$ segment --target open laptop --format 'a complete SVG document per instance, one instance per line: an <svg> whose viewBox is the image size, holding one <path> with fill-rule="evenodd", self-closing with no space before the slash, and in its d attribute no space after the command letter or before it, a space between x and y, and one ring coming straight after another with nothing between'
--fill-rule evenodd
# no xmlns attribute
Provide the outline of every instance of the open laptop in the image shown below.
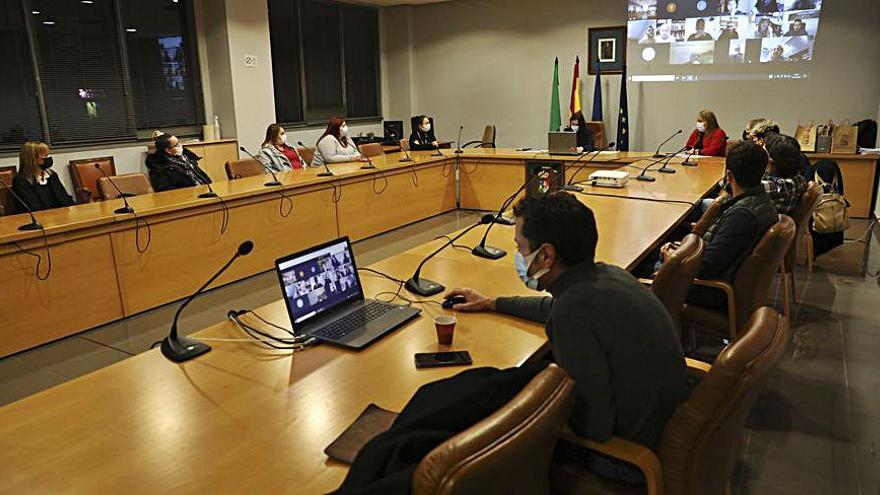
<svg viewBox="0 0 880 495"><path fill-rule="evenodd" d="M417 316L421 310L404 306L365 299L349 239L345 237L276 260L276 268L289 316L294 332L315 337L326 342L354 349L360 349Z"/></svg>
<svg viewBox="0 0 880 495"><path fill-rule="evenodd" d="M582 154L576 151L577 145L577 133L571 132L548 132L548 147L550 155L560 155L577 156ZM575 151L570 150L575 149Z"/></svg>

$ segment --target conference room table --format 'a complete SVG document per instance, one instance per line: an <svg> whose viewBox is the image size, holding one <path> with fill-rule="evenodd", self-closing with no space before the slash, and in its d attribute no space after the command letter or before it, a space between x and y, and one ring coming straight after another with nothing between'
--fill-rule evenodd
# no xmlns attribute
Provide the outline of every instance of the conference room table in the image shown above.
<svg viewBox="0 0 880 495"><path fill-rule="evenodd" d="M297 353L261 348L229 321L197 331L194 336L214 346L212 351L189 362L174 365L154 349L0 408L0 493L278 493L301 494L325 493L339 487L348 466L329 459L322 451L355 420L370 403L398 412L420 386L459 373L461 368L415 369L413 354L453 349L470 351L475 366L505 368L522 364L547 344L542 326L495 313L459 314L453 346L439 346L432 321L434 315L455 313L440 307L441 295L423 298L401 291L423 311L417 318L359 353L323 344ZM644 199L650 184L634 185L632 198L620 191L618 196L576 195L595 212L599 233L597 260L632 268L687 216L695 202L711 190L710 181L695 180L694 172L682 172L652 184L674 189L689 201L663 202ZM425 264L421 275L450 287L469 286L491 295L539 295L525 288L513 268L513 226L493 224L487 243L507 250L507 257L494 261L473 256L464 248L448 248ZM400 281L410 277L422 260L445 240L437 239L368 266ZM388 299L400 289L399 284L379 274L360 272L366 296ZM253 310L271 322L290 328L284 303L280 300ZM281 241L257 236L253 256L272 249ZM484 232L485 226L468 232L456 244L475 246ZM277 336L282 334L248 315L244 319ZM707 176L717 172L711 164L704 169ZM353 165L338 171L356 174ZM216 259L207 265L216 270Z"/></svg>

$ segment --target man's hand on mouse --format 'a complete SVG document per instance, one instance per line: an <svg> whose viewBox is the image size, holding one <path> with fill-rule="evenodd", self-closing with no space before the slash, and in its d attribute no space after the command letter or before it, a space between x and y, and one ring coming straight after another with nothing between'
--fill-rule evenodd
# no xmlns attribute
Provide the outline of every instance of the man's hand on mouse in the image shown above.
<svg viewBox="0 0 880 495"><path fill-rule="evenodd" d="M465 299L464 303L456 304L451 308L456 311L468 312L491 311L495 311L495 299L487 297L480 293L470 288L454 288L444 296L446 300L459 295Z"/></svg>

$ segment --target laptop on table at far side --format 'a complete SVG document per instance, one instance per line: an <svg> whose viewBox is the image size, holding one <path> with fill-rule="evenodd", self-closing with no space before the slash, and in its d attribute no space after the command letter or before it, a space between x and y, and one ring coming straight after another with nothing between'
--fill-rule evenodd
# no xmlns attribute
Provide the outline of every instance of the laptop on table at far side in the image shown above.
<svg viewBox="0 0 880 495"><path fill-rule="evenodd" d="M571 132L548 132L548 144L549 154L552 155L578 156L583 154L575 150L577 149L577 133Z"/></svg>
<svg viewBox="0 0 880 495"><path fill-rule="evenodd" d="M275 266L294 333L315 337L322 341L352 349L362 349L420 314L419 309L369 299L365 299L356 264L349 239L344 237L276 260Z"/></svg>

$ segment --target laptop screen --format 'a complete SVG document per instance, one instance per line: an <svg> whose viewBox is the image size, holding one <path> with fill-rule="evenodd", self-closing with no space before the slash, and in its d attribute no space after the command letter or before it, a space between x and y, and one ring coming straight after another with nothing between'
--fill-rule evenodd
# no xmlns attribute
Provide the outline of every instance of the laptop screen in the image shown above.
<svg viewBox="0 0 880 495"><path fill-rule="evenodd" d="M276 264L293 325L300 324L350 301L363 299L363 295L348 239L344 238L298 254L286 259L279 260Z"/></svg>

